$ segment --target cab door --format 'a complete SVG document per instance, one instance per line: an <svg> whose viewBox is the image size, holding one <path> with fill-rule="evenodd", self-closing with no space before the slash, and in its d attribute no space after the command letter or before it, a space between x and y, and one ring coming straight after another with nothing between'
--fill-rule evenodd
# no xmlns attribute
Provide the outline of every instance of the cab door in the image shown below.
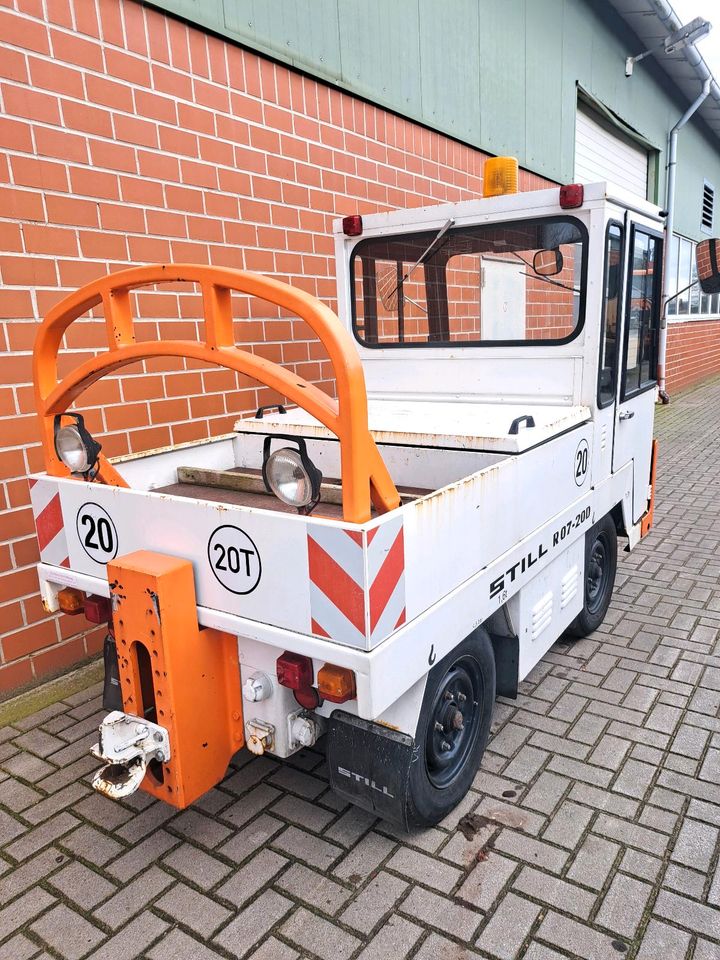
<svg viewBox="0 0 720 960"><path fill-rule="evenodd" d="M640 223L629 223L625 306L620 371L620 386L617 404L613 453L613 472L633 461L633 522L637 523L648 508L654 413L656 398L656 380L661 304L661 284L663 249L662 235Z"/></svg>

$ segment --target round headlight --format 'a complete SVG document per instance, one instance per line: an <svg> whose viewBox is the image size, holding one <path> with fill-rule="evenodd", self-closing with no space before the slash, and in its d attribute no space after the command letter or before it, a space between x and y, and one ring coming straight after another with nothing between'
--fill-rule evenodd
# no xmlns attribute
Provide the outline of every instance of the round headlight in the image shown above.
<svg viewBox="0 0 720 960"><path fill-rule="evenodd" d="M77 427L73 425L60 428L57 432L55 440L56 449L59 457L72 473L87 473L93 465L89 460L89 453Z"/></svg>
<svg viewBox="0 0 720 960"><path fill-rule="evenodd" d="M309 506L317 497L318 491L298 451L291 448L282 448L270 455L265 465L265 472L267 483L274 494L286 504L299 508Z"/></svg>

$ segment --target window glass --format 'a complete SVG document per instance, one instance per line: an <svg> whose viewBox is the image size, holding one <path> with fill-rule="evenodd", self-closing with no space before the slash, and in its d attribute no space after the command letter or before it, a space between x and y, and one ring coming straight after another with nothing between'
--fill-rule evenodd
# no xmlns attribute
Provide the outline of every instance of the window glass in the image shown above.
<svg viewBox="0 0 720 960"><path fill-rule="evenodd" d="M601 352L600 356L598 397L600 406L606 406L614 400L615 394L617 355L617 339L622 271L622 231L619 225L611 224L608 229L606 253L604 301L601 338Z"/></svg>
<svg viewBox="0 0 720 960"><path fill-rule="evenodd" d="M658 239L635 229L633 236L630 264L629 290L625 344L625 379L624 396L631 395L655 380L657 360L657 343L659 320L659 305L658 284L661 267L660 257L661 243Z"/></svg>
<svg viewBox="0 0 720 960"><path fill-rule="evenodd" d="M672 293L676 293L680 288L678 281L678 264L680 239L678 235L674 233L669 248L668 261L666 264L666 269L669 279L669 287ZM668 305L668 315L677 315L678 307L678 303L677 298L670 301Z"/></svg>
<svg viewBox="0 0 720 960"><path fill-rule="evenodd" d="M354 332L360 341L370 346L405 346L496 343L520 343L539 340L561 341L571 338L581 325L586 281L586 230L578 221L564 216L536 220L477 225L363 240L355 248L351 263Z"/></svg>
<svg viewBox="0 0 720 960"><path fill-rule="evenodd" d="M684 291L676 298L677 308L677 314L681 316L685 316L689 314L690 291L684 288L688 287L691 280L692 245L690 241L684 238L680 238L680 249L678 273L678 284L677 289Z"/></svg>

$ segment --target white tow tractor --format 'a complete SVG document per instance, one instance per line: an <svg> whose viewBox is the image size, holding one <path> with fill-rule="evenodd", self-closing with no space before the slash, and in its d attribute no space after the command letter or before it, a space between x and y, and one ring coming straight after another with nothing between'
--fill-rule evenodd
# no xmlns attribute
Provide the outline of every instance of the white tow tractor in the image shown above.
<svg viewBox="0 0 720 960"><path fill-rule="evenodd" d="M101 279L67 298L45 319L36 344L35 373L48 472L30 478L41 556L39 572L45 605L108 623L106 709L95 753L103 763L94 785L109 796L124 796L139 787L181 808L220 781L239 747L285 759L324 735L332 787L362 807L407 826L434 824L458 803L474 779L487 742L496 695L514 696L518 685L562 633L585 637L603 622L613 590L619 533L631 550L652 526L655 455L653 433L663 248L662 222L658 209L605 184L565 186L518 194L502 186L511 165L503 159L489 162L486 179L494 196L453 204L345 219L335 223L340 320L316 299L275 280L237 271L188 265L139 267ZM129 363L155 356L186 356L246 373L274 389L283 403L238 421L230 436L107 461L71 404L96 379ZM304 319L322 340L333 364L338 399L235 344L231 304L238 293L260 297ZM202 293L206 340L137 344L133 336L133 289L176 280L192 281ZM110 347L57 382L56 354L68 324L96 305L104 311ZM718 284L716 245L701 245L704 285Z"/></svg>

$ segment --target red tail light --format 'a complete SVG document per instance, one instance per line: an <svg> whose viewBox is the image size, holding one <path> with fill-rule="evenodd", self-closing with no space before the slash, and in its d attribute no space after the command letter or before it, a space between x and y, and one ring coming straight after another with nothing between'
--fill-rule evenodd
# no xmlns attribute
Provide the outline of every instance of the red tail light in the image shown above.
<svg viewBox="0 0 720 960"><path fill-rule="evenodd" d="M276 673L279 684L294 690L298 690L312 686L314 677L312 658L285 651L276 661Z"/></svg>
<svg viewBox="0 0 720 960"><path fill-rule="evenodd" d="M584 188L582 184L570 184L561 186L560 191L560 206L564 209L571 209L581 207L584 201Z"/></svg>
<svg viewBox="0 0 720 960"><path fill-rule="evenodd" d="M343 232L350 237L358 236L362 235L363 227L362 216L358 215L351 215L343 218L342 223Z"/></svg>
<svg viewBox="0 0 720 960"><path fill-rule="evenodd" d="M112 616L111 599L102 596L92 595L86 598L84 608L86 618L89 622L97 624L105 623L109 622Z"/></svg>

